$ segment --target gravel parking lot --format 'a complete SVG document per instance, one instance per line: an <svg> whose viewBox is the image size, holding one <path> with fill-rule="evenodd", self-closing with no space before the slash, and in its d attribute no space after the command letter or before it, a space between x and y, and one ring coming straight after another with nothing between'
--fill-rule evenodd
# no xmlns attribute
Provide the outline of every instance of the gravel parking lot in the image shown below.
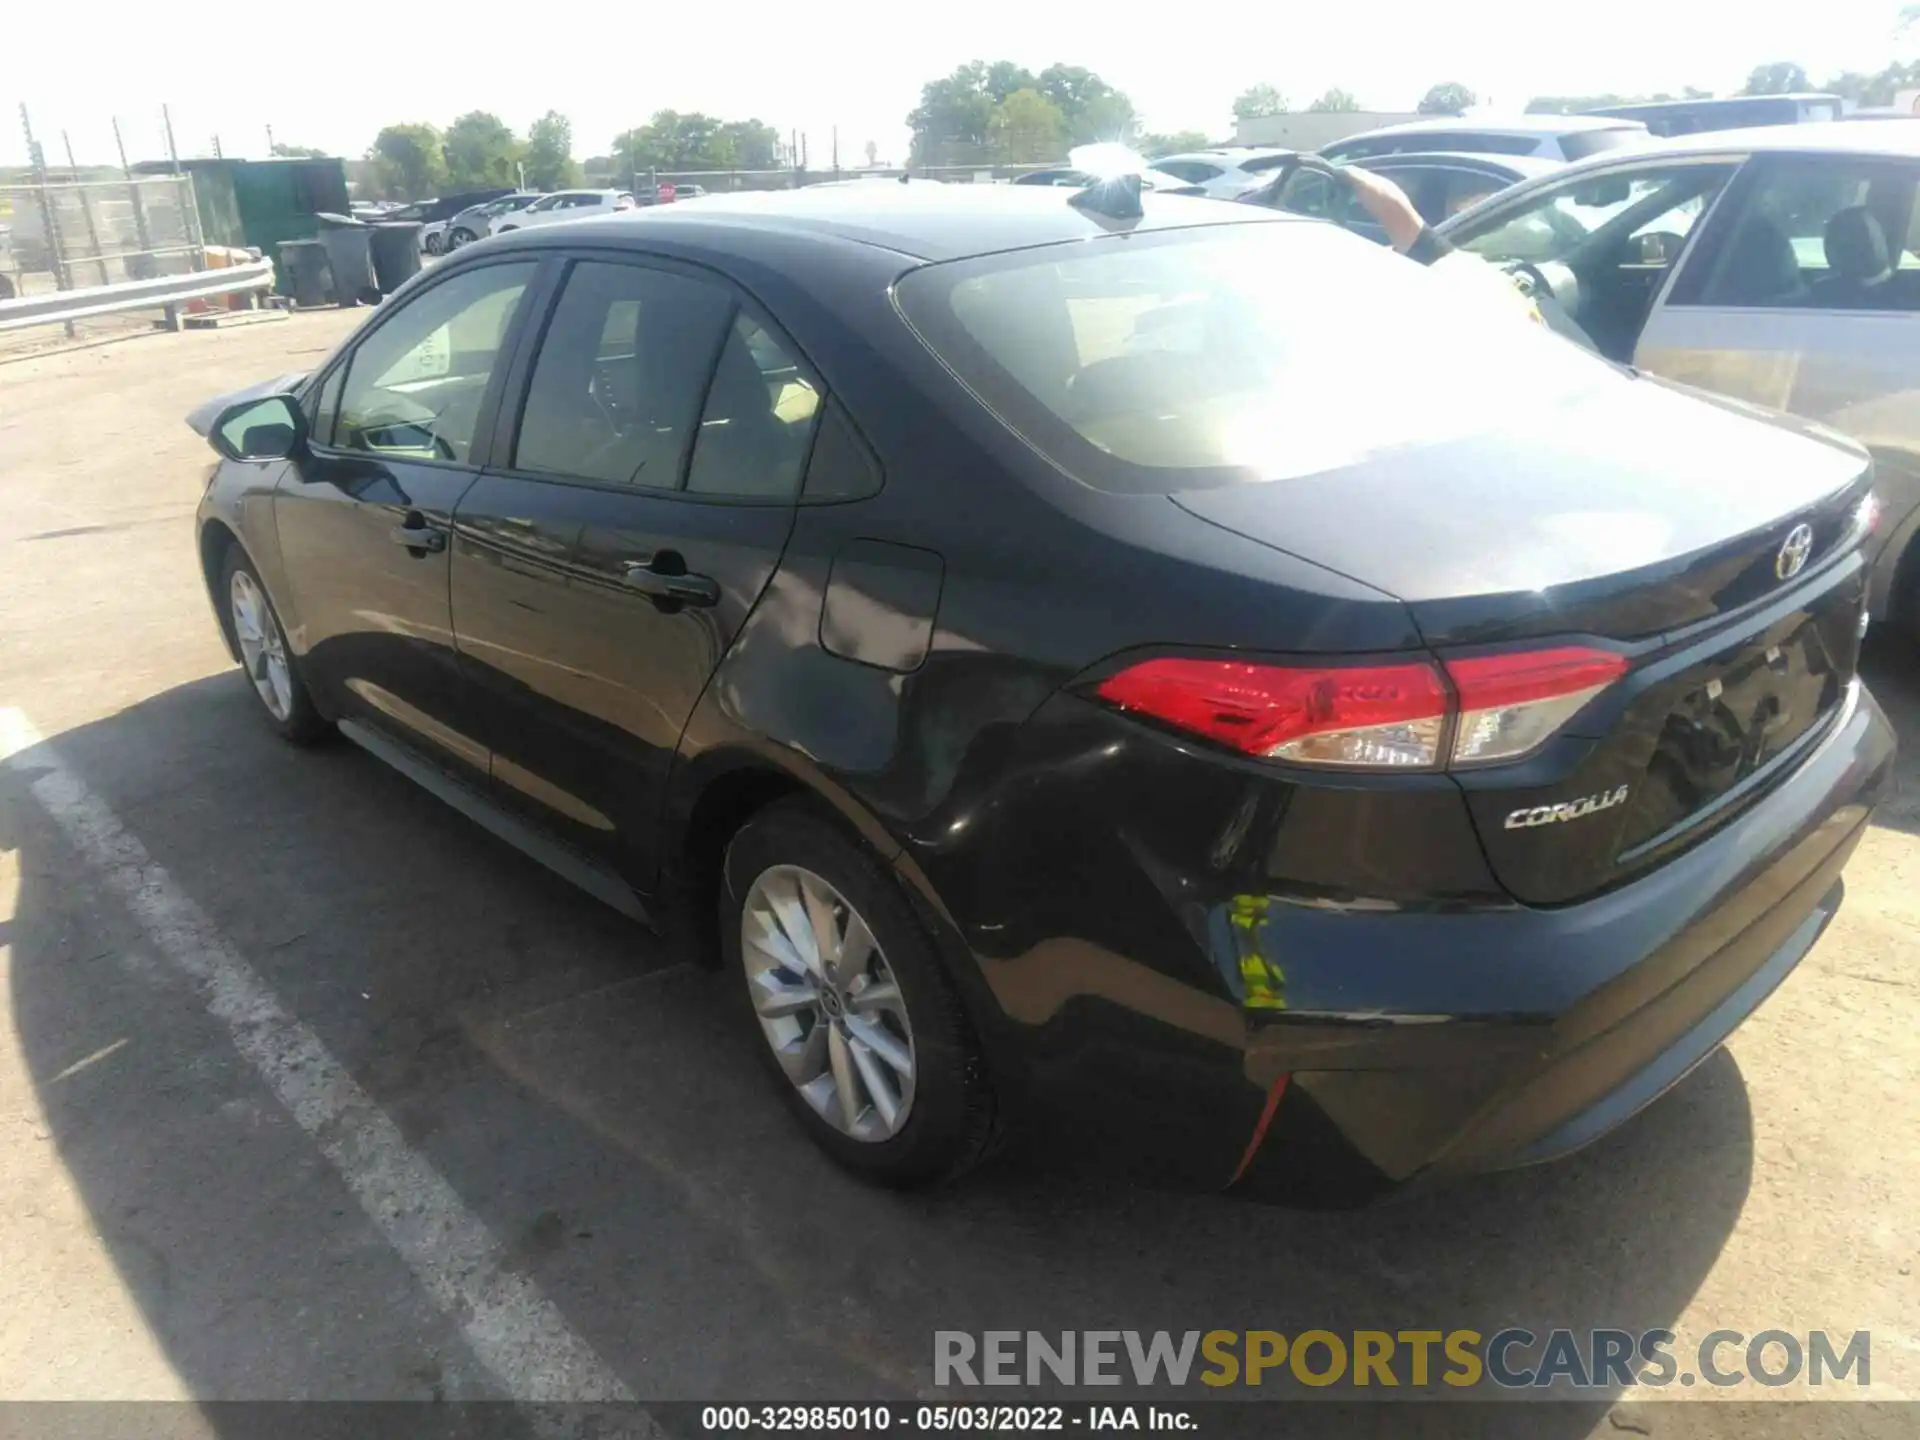
<svg viewBox="0 0 1920 1440"><path fill-rule="evenodd" d="M948 1196L872 1193L834 1171L786 1119L714 977L538 868L349 745L300 754L270 738L215 634L189 523L212 456L181 418L207 395L320 359L356 320L343 311L0 363L0 750L0 1098L0 1397L17 1399L908 1398L929 1390L935 1329L1580 1327L1873 1332L1872 1398L1920 1397L1920 644L1890 633L1872 641L1868 676L1908 742L1901 787L1851 865L1846 908L1814 953L1726 1049L1630 1126L1568 1162L1348 1214L1307 1214L1116 1188L1012 1160ZM1754 1434L1712 1405L1673 1406L1641 1421L1601 1403L1539 1413L1521 1434ZM1872 1410L1859 1433L1901 1433L1897 1412Z"/></svg>

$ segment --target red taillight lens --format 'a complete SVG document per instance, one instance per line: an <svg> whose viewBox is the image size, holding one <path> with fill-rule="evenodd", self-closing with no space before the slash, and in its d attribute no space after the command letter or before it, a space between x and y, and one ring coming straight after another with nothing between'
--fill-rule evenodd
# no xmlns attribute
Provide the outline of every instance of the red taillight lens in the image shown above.
<svg viewBox="0 0 1920 1440"><path fill-rule="evenodd" d="M1389 768L1433 767L1437 761L1448 706L1447 692L1437 670L1425 663L1372 666L1298 668L1213 660L1166 658L1141 662L1101 682L1097 693L1110 703L1249 754L1319 765Z"/></svg>
<svg viewBox="0 0 1920 1440"><path fill-rule="evenodd" d="M1460 717L1452 747L1451 764L1469 765L1514 759L1537 748L1568 719L1627 670L1627 660L1618 654L1586 647L1563 647L1554 649L1449 660L1445 666L1459 696Z"/></svg>
<svg viewBox="0 0 1920 1440"><path fill-rule="evenodd" d="M1388 769L1439 767L1448 720L1457 714L1447 763L1466 766L1516 759L1534 750L1628 667L1624 657L1582 646L1451 660L1445 666L1458 706L1436 666L1422 662L1379 665L1291 667L1232 661L1174 658L1144 660L1100 682L1097 695L1112 705L1251 755L1321 766Z"/></svg>

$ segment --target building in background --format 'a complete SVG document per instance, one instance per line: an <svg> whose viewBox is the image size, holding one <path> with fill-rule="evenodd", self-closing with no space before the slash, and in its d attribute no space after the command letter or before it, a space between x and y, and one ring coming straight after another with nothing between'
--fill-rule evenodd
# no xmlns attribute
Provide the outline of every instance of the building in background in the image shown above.
<svg viewBox="0 0 1920 1440"><path fill-rule="evenodd" d="M1371 111L1327 112L1308 111L1237 120L1233 140L1235 145L1280 147L1300 151L1315 151L1327 144L1371 130L1427 118L1413 112L1375 112Z"/></svg>

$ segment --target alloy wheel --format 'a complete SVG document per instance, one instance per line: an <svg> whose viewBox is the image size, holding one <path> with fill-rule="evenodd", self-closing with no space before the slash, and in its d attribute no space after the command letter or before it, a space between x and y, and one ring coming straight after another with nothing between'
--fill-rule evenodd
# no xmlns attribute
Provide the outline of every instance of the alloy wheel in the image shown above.
<svg viewBox="0 0 1920 1440"><path fill-rule="evenodd" d="M751 998L763 1032L782 1070L809 1106L831 1127L857 1140L880 1143L900 1133L913 1104L916 1071L912 1030L901 988L866 922L831 883L802 867L778 864L765 870L751 885L742 910L742 950Z"/></svg>
<svg viewBox="0 0 1920 1440"><path fill-rule="evenodd" d="M248 571L240 568L233 573L230 585L230 608L235 636L241 651L243 664L263 704L275 719L284 722L293 714L293 691L284 638L263 592Z"/></svg>

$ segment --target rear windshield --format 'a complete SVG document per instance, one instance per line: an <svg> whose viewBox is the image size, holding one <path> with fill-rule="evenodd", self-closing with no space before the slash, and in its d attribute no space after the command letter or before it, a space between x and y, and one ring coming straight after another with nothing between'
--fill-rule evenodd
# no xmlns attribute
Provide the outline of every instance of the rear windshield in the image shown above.
<svg viewBox="0 0 1920 1440"><path fill-rule="evenodd" d="M1651 138L1647 129L1638 124L1614 129L1593 130L1566 134L1560 138L1560 147L1568 160L1578 160L1593 154L1622 148L1646 141Z"/></svg>
<svg viewBox="0 0 1920 1440"><path fill-rule="evenodd" d="M1429 270L1333 226L1296 221L1206 227L1051 246L923 267L900 280L897 293L902 312L921 337L1000 418L1068 472L1097 488L1126 493L1154 493L1308 475L1358 462L1376 454L1478 434L1601 385L1624 383L1610 367L1526 318L1509 294L1462 282L1455 266L1481 263L1459 256Z"/></svg>

